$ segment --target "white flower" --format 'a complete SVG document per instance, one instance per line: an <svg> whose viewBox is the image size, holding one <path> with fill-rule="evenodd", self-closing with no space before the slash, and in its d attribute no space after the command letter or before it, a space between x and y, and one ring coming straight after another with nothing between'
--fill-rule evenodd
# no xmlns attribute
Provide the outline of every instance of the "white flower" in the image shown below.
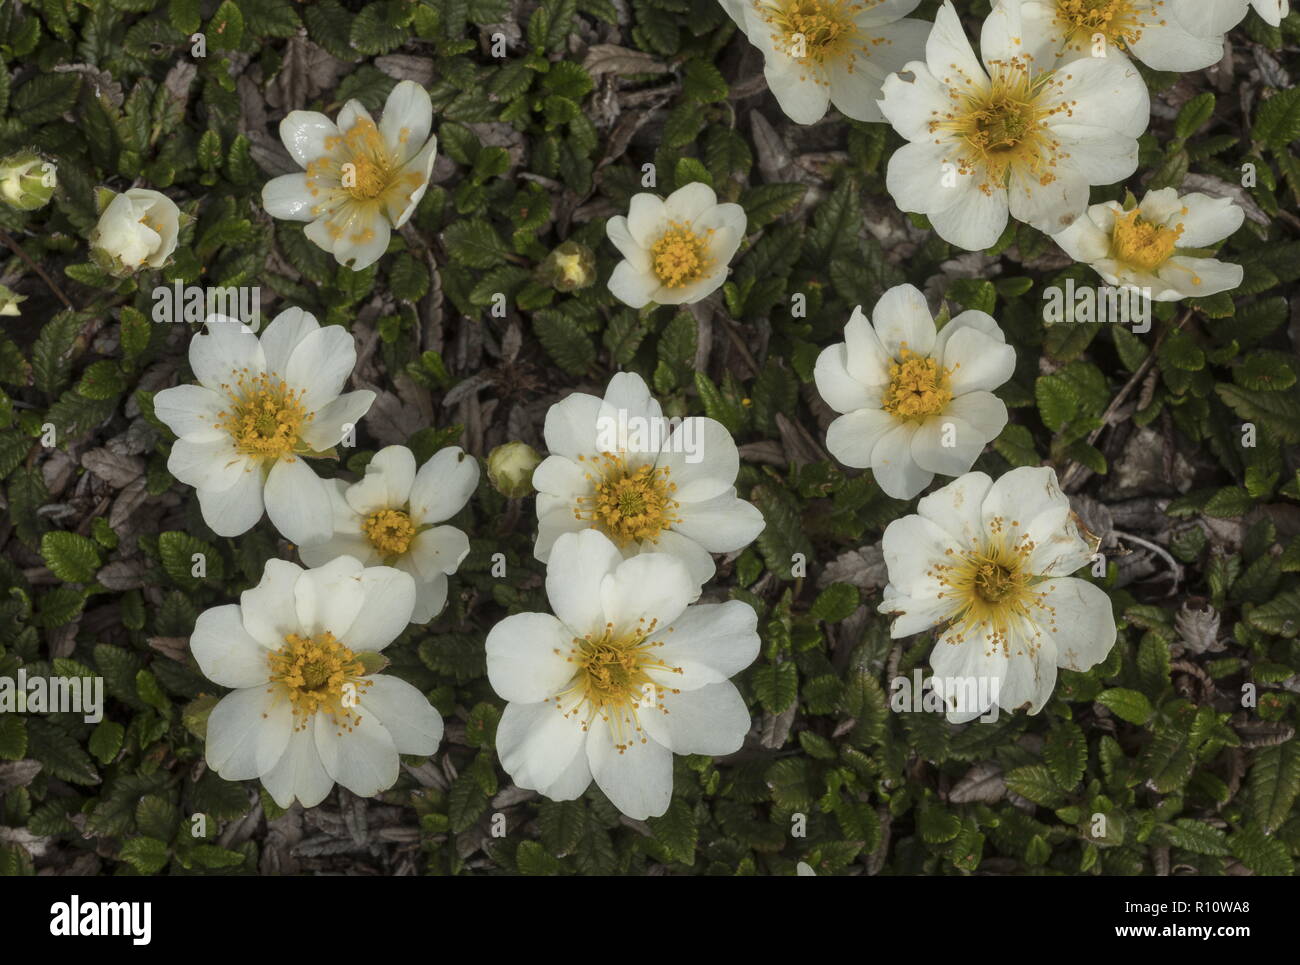
<svg viewBox="0 0 1300 965"><path fill-rule="evenodd" d="M391 230L404 226L427 189L436 151L436 137L431 136L432 110L429 94L419 85L409 80L398 83L390 93L378 125L360 102L350 99L333 122L318 112L292 111L280 122L280 138L304 173L279 176L263 186L263 205L272 217L309 222L305 230L307 237L343 264L360 271L377 261L388 247Z"/></svg>
<svg viewBox="0 0 1300 965"><path fill-rule="evenodd" d="M1088 205L1089 185L1115 183L1133 174L1138 162L1137 138L1149 123L1149 97L1144 82L1131 64L1118 58L1088 58L1051 72L1024 53L1019 0L1001 0L984 23L981 40L983 64L975 55L950 0L939 11L927 43L926 63L908 63L909 81L895 74L885 81L881 110L908 143L893 154L887 169L887 188L902 210L926 214L941 238L969 250L987 249L999 239L1010 216L1048 233L1066 227Z"/></svg>
<svg viewBox="0 0 1300 965"><path fill-rule="evenodd" d="M1117 637L1111 602L1101 588L1069 575L1090 561L1094 549L1082 536L1052 468L1022 466L993 481L985 473L971 472L918 501L918 514L897 519L886 528L882 546L889 578L879 610L895 616L891 636L899 638L944 625L929 659L935 678L958 681L968 701L947 713L950 721L964 722L982 714L995 702L1008 711L1026 706L1037 714L1055 687L1058 666L1082 672L1105 659Z"/></svg>
<svg viewBox="0 0 1300 965"><path fill-rule="evenodd" d="M668 421L640 375L619 372L610 380L604 399L576 392L549 408L543 432L550 455L535 469L532 482L537 491L539 530L535 548L536 558L546 563L559 536L566 532L596 528L612 539L625 557L658 550L681 558L699 587L714 575L715 567L711 554L738 550L749 544L764 528L763 515L751 504L738 498L734 485L739 466L738 452L729 432L718 421L700 416Z"/></svg>
<svg viewBox="0 0 1300 965"><path fill-rule="evenodd" d="M884 119L876 104L885 77L923 55L929 22L905 18L921 0L722 0L722 6L764 56L766 82L783 111L798 124L813 124L824 116L830 103L848 118L877 123Z"/></svg>
<svg viewBox="0 0 1300 965"><path fill-rule="evenodd" d="M204 521L218 535L232 537L248 531L265 512L282 535L298 544L328 539L332 517L330 489L307 465L302 457L323 455L346 436L373 403L375 393L365 390L340 394L357 361L353 336L341 326L321 327L312 315L294 307L279 314L259 337L238 321L219 315L208 316L205 334L196 335L190 342L189 361L199 385L181 385L161 391L154 398L155 414L180 437L172 446L167 469L180 481L196 488Z"/></svg>
<svg viewBox="0 0 1300 965"><path fill-rule="evenodd" d="M846 466L871 469L882 489L893 498L910 499L927 486L936 474L955 476L968 471L986 444L998 436L1008 420L1006 405L990 392L1012 377L1016 355L994 319L982 311L963 311L938 331L921 292L909 284L890 288L874 307L873 322L857 307L845 328L845 342L830 345L819 355L814 372L818 392L831 408L842 414L828 427L826 444L832 455Z"/></svg>
<svg viewBox="0 0 1300 965"><path fill-rule="evenodd" d="M495 691L508 702L496 731L499 761L519 787L537 790L555 801L576 799L593 780L621 812L635 820L664 814L672 797L672 754L726 755L739 750L751 723L748 708L729 678L748 666L760 652L756 613L743 601L688 606L698 589L681 561L657 552L628 560L599 532L562 535L547 566L546 589L554 614L522 613L507 617L491 629L486 644L488 677Z"/></svg>
<svg viewBox="0 0 1300 965"><path fill-rule="evenodd" d="M744 209L733 203L718 204L713 189L695 181L674 192L665 200L651 193L638 193L632 197L627 217L614 216L606 223L607 236L625 258L617 265L608 282L611 293L630 306L638 309L650 303L677 304L698 302L718 289L726 279L729 263L744 237L747 222Z"/></svg>
<svg viewBox="0 0 1300 965"><path fill-rule="evenodd" d="M1223 56L1223 30L1209 31L1215 20L1195 13L1195 7L1211 6L1220 0L1015 0L1021 4L1025 49L1047 65L1055 61L1067 63L1090 57L1116 57L1122 61L1126 54L1154 69L1168 71L1199 70L1217 63Z"/></svg>
<svg viewBox="0 0 1300 965"><path fill-rule="evenodd" d="M427 755L435 753L443 732L442 718L417 689L399 678L376 673L387 661L378 654L406 628L416 594L411 576L389 567L364 567L356 559L342 558L323 568L305 571L290 562L269 559L259 586L241 593L240 603L208 609L199 616L190 639L190 649L206 677L233 690L213 708L206 725L206 758L210 767L230 782L258 778L279 806L288 807L295 798L305 807L317 805L337 782L359 796L372 796L392 786L398 777L398 754Z"/></svg>
<svg viewBox="0 0 1300 965"><path fill-rule="evenodd" d="M366 468L363 480L349 485L340 480L328 481L333 503L333 536L326 541L298 547L301 557L309 566L320 566L340 556L352 556L367 565L383 563L412 575L417 593L412 622L425 624L442 610L448 593L448 579L470 550L467 535L455 526L437 525L459 512L471 497L479 479L479 463L458 447L442 448L417 470L415 457L407 447L389 446L376 453Z"/></svg>
<svg viewBox="0 0 1300 965"><path fill-rule="evenodd" d="M1233 234L1244 223L1244 211L1229 199L1194 193L1180 197L1173 187L1149 192L1138 206L1126 211L1118 201L1093 205L1068 228L1052 237L1074 260L1090 264L1109 285L1148 291L1154 301L1174 301L1187 297L1205 296L1239 287L1244 275L1242 267L1212 258L1203 250Z"/></svg>
<svg viewBox="0 0 1300 965"><path fill-rule="evenodd" d="M103 267L118 275L132 274L144 267L157 268L164 266L176 247L181 213L177 205L164 195L151 189L133 188L122 194L114 195L103 211L89 238L93 254Z"/></svg>

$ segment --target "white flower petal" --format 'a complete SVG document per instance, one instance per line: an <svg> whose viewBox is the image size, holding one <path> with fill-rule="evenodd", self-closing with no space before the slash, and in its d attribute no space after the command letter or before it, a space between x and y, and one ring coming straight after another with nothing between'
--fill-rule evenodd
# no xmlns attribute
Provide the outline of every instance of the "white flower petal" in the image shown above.
<svg viewBox="0 0 1300 965"><path fill-rule="evenodd" d="M344 729L318 714L314 734L316 747L325 771L335 781L359 796L370 797L390 788L396 781L399 774L398 754L393 738L374 713L360 712L349 729Z"/></svg>
<svg viewBox="0 0 1300 965"><path fill-rule="evenodd" d="M423 87L411 80L405 80L398 83L390 93L385 104L379 126L379 130L389 148L395 151L402 163L417 155L428 139L432 128L432 108L430 96Z"/></svg>
<svg viewBox="0 0 1300 965"><path fill-rule="evenodd" d="M901 359L903 350L918 356L930 356L935 344L936 332L934 321L923 294L914 285L904 284L889 289L881 297L872 312L872 323L886 353L893 359Z"/></svg>
<svg viewBox="0 0 1300 965"><path fill-rule="evenodd" d="M571 780L565 782L565 791L573 793L568 797L559 797L554 785L561 782L576 756L585 757L586 732L583 728L584 721L576 713L566 717L554 702L525 704L508 702L497 728L496 747L501 765L518 787L536 790L555 800L573 799L583 792L586 784L574 792Z"/></svg>
<svg viewBox="0 0 1300 965"><path fill-rule="evenodd" d="M295 586L303 572L302 568L290 562L277 559L268 559L265 565L261 579L256 586L240 593L240 609L244 630L255 640L268 650L278 650L284 645L286 636L301 630L296 607Z"/></svg>
<svg viewBox="0 0 1300 965"><path fill-rule="evenodd" d="M753 541L763 530L765 522L761 513L755 506L737 497L736 490L732 489L708 500L680 504L681 521L673 527L675 531L695 541L711 553L729 553L743 548Z"/></svg>
<svg viewBox="0 0 1300 965"><path fill-rule="evenodd" d="M268 517L279 532L287 539L300 545L321 542L332 535L332 501L324 480L320 479L301 457L287 457L277 460L267 477L263 496Z"/></svg>
<svg viewBox="0 0 1300 965"><path fill-rule="evenodd" d="M698 585L692 580L685 564L669 554L653 553L633 557L622 562L601 580L599 596L600 604L613 633L620 636L639 629L644 630L655 624L662 626L671 625L698 594ZM552 585L548 568L548 594ZM565 619L571 628L580 629Z"/></svg>
<svg viewBox="0 0 1300 965"><path fill-rule="evenodd" d="M1042 605L1051 611L1050 635L1055 642L1058 666L1077 671L1086 671L1106 658L1116 641L1117 631L1111 601L1104 591L1085 580L1069 578L1046 580L1035 588L1043 594Z"/></svg>
<svg viewBox="0 0 1300 965"><path fill-rule="evenodd" d="M573 646L572 636L556 617L543 613L520 613L505 617L494 625L488 634L485 646L488 677L495 692L504 700L528 704L544 701L562 691L574 676L576 667L566 659Z"/></svg>
<svg viewBox="0 0 1300 965"><path fill-rule="evenodd" d="M262 193L262 204L267 213L275 218L305 222L314 220L317 215L312 210L316 202L310 192L305 173L294 173L273 178L264 185Z"/></svg>
<svg viewBox="0 0 1300 965"><path fill-rule="evenodd" d="M204 521L218 536L233 537L241 535L253 527L262 516L264 508L263 492L264 484L260 469L253 467L241 475L235 484L224 490L218 491L197 487L195 491Z"/></svg>
<svg viewBox="0 0 1300 965"><path fill-rule="evenodd" d="M663 711L653 710L640 715L645 728L652 739L678 754L728 755L740 750L751 724L751 717L743 699L732 683L725 681L686 692L664 694L660 700Z"/></svg>
<svg viewBox="0 0 1300 965"><path fill-rule="evenodd" d="M377 674L366 679L371 685L365 688L358 702L358 714L373 714L389 734L398 754L429 755L435 753L443 735L444 725L441 716L420 691L408 682L387 674Z"/></svg>
<svg viewBox="0 0 1300 965"><path fill-rule="evenodd" d="M340 137L340 129L324 115L316 112L296 110L286 115L280 123L279 131L282 142L293 158L304 169L309 162L328 153L325 144L327 139Z"/></svg>
<svg viewBox="0 0 1300 965"><path fill-rule="evenodd" d="M226 433L216 425L225 401L220 394L202 386L186 384L161 390L154 397L154 414L179 437L186 437L195 442L213 441L222 438Z"/></svg>
<svg viewBox="0 0 1300 965"><path fill-rule="evenodd" d="M289 702L272 688L258 686L233 691L221 700L212 710L207 722L205 755L209 766L226 780L235 781L257 778L271 769L284 752L292 732L292 715Z"/></svg>
<svg viewBox="0 0 1300 965"><path fill-rule="evenodd" d="M295 799L305 808L314 807L326 798L334 783L323 767L315 743L315 720L310 718L302 729L293 732L288 745L280 759L270 771L262 776L262 782L273 799L281 808L288 808Z"/></svg>
<svg viewBox="0 0 1300 965"><path fill-rule="evenodd" d="M299 308L289 308L276 315L261 334L260 339L267 371L282 378L286 375L289 360L293 351L307 335L319 329L319 323L313 315Z"/></svg>
<svg viewBox="0 0 1300 965"><path fill-rule="evenodd" d="M568 628L577 634L602 633L606 619L601 600L603 582L623 561L623 556L608 538L596 530L587 529L580 532L562 535L553 543L547 568L546 585L547 595L554 613Z"/></svg>
<svg viewBox="0 0 1300 965"><path fill-rule="evenodd" d="M190 638L190 650L204 675L215 683L229 688L253 688L265 683L270 675L267 649L245 631L241 617L241 608L237 605L229 604L206 610L199 615Z"/></svg>
<svg viewBox="0 0 1300 965"><path fill-rule="evenodd" d="M665 675L663 685L686 691L728 680L752 664L759 654L760 642L757 630L757 613L747 604L737 599L719 604L699 604L688 607L670 627L654 635L664 645L655 652L662 662L681 669L681 674Z"/></svg>
<svg viewBox="0 0 1300 965"><path fill-rule="evenodd" d="M413 522L418 526L441 522L454 516L464 508L476 489L480 475L480 468L477 460L459 447L452 446L438 450L417 472L410 490L410 511Z"/></svg>
<svg viewBox="0 0 1300 965"><path fill-rule="evenodd" d="M415 602L415 583L411 575L393 567L377 566L363 569L358 577L362 595L362 603L353 620L344 632L335 634L346 646L355 651L368 650L380 652L402 633L409 623Z"/></svg>
<svg viewBox="0 0 1300 965"><path fill-rule="evenodd" d="M886 494L897 499L909 499L918 494L933 479L933 474L917 466L911 454L911 441L917 427L914 423L900 423L880 437L873 448L871 458L871 468L877 482Z"/></svg>
<svg viewBox="0 0 1300 965"><path fill-rule="evenodd" d="M831 423L827 430L826 445L831 454L842 464L855 468L871 468L873 452L880 439L901 424L893 416L877 407L860 409L840 416Z"/></svg>
<svg viewBox="0 0 1300 965"><path fill-rule="evenodd" d="M654 740L638 741L634 739L622 749L615 748L612 738L604 729L593 723L593 731L586 745L588 762L594 780L618 810L635 820L662 815L667 809L672 797L672 752Z"/></svg>

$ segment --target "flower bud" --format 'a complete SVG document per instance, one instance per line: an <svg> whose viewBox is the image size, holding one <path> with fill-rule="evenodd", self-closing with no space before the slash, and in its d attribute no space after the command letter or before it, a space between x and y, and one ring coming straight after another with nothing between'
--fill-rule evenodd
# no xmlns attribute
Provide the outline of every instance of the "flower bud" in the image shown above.
<svg viewBox="0 0 1300 965"><path fill-rule="evenodd" d="M57 167L30 149L9 156L0 162L0 198L15 208L26 211L34 210L42 207L50 201L57 183Z"/></svg>
<svg viewBox="0 0 1300 965"><path fill-rule="evenodd" d="M161 193L149 189L133 188L122 194L107 193L110 198L90 236L93 258L101 268L119 277L130 275L146 267L159 268L166 264L176 246L181 214L175 203Z"/></svg>
<svg viewBox="0 0 1300 965"><path fill-rule="evenodd" d="M530 446L520 441L514 441L495 447L488 456L488 476L493 486L503 495L512 499L523 498L533 492L532 476L542 457Z"/></svg>
<svg viewBox="0 0 1300 965"><path fill-rule="evenodd" d="M21 313L18 304L25 300L27 296L20 295L14 292L6 286L0 284L0 316L17 316Z"/></svg>
<svg viewBox="0 0 1300 965"><path fill-rule="evenodd" d="M549 285L561 292L569 292L589 286L595 279L595 257L590 248L575 241L566 241L553 250L538 267L536 279L539 283Z"/></svg>

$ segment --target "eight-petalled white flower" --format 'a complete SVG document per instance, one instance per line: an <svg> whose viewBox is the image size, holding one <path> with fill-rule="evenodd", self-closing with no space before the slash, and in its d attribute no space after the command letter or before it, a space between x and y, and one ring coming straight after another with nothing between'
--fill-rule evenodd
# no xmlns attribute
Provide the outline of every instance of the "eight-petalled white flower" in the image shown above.
<svg viewBox="0 0 1300 965"><path fill-rule="evenodd" d="M751 720L744 700L729 679L749 665L759 653L756 612L744 601L691 605L698 588L682 562L666 554L650 553L625 560L618 548L597 531L563 535L555 544L545 582L553 613L520 613L505 618L490 630L486 645L488 677L496 693L508 702L497 729L496 745L502 765L519 787L537 790L555 801L580 797L593 779L619 810L636 820L664 814L672 796L673 754L727 755L740 749Z"/></svg>
<svg viewBox="0 0 1300 965"><path fill-rule="evenodd" d="M309 566L320 566L339 556L352 556L369 565L382 563L405 571L415 579L417 597L411 622L426 623L439 613L447 600L448 576L453 574L470 549L467 535L455 526L439 525L460 511L471 497L479 479L478 462L458 447L439 449L417 472L414 454L406 447L393 445L380 450L367 465L363 479L350 485L340 480L330 480L333 509L333 537L323 542L299 547L300 556Z"/></svg>
<svg viewBox="0 0 1300 965"><path fill-rule="evenodd" d="M845 328L845 342L830 345L819 355L814 372L818 392L831 408L842 414L828 427L826 444L832 455L847 466L871 469L882 489L893 498L910 499L930 483L935 473L952 476L968 471L986 444L998 436L1008 421L1006 405L990 392L1012 377L1016 356L993 317L974 309L955 316L938 332L922 293L909 284L888 290L874 308L871 320L857 307Z"/></svg>
<svg viewBox="0 0 1300 965"><path fill-rule="evenodd" d="M410 80L398 83L390 93L378 124L359 101L349 100L334 121L317 112L293 110L280 123L280 136L287 150L305 172L276 177L263 188L263 206L275 218L309 222L304 233L313 243L333 254L339 263L360 271L377 261L388 248L391 232L405 224L426 191L435 158L437 138L431 135L432 105L426 90Z"/></svg>
<svg viewBox="0 0 1300 965"><path fill-rule="evenodd" d="M920 500L917 513L893 521L886 529L882 545L889 578L879 610L894 615L892 637L905 637L933 627L943 627L929 659L935 678L955 682L959 703L948 707L948 719L957 723L982 715L995 702L1004 709L1038 712L1054 690L1058 667L1083 672L1106 658L1117 638L1111 601L1099 587L1070 575L1089 562L1096 547L1083 537L1052 468L1021 466L994 480L979 471L967 474Z"/></svg>
<svg viewBox="0 0 1300 965"><path fill-rule="evenodd" d="M846 116L860 121L879 122L884 119L876 103L886 77L922 55L930 23L906 17L921 0L720 0L723 8L764 56L766 82L783 111L795 122L811 125L823 117L831 103Z"/></svg>
<svg viewBox="0 0 1300 965"><path fill-rule="evenodd" d="M304 456L322 456L349 434L374 401L373 391L341 392L356 363L355 338L342 326L321 327L312 315L294 307L279 314L259 337L239 321L220 315L208 316L205 333L192 337L188 359L199 384L178 386L158 392L154 400L155 414L179 437L172 447L167 469L180 481L196 488L204 520L217 535L233 537L249 530L265 512L282 535L296 543L319 542L331 535L331 496L326 484L304 461Z"/></svg>
<svg viewBox="0 0 1300 965"><path fill-rule="evenodd" d="M699 586L716 572L711 553L731 552L747 545L764 529L762 514L751 504L738 498L734 485L740 458L731 434L718 422L708 417L667 420L640 375L619 372L611 379L603 399L575 392L549 408L543 432L550 455L534 471L532 482L537 491L538 534L534 555L545 563L562 533L594 528L611 538L625 557L658 550L682 558Z"/></svg>
<svg viewBox="0 0 1300 965"><path fill-rule="evenodd" d="M606 228L609 239L623 256L607 283L610 291L630 307L639 309L652 302L660 304L696 303L719 289L727 277L729 263L744 238L747 220L742 206L732 203L719 204L712 188L695 181L676 190L666 200L650 193L638 193L631 199L628 215L609 218Z"/></svg>
<svg viewBox="0 0 1300 965"><path fill-rule="evenodd" d="M885 80L881 110L908 143L892 155L887 170L887 189L902 210L926 214L940 237L969 251L989 248L999 239L1011 216L1049 234L1070 224L1087 207L1090 185L1115 183L1134 173L1138 162L1137 140L1149 122L1149 94L1134 65L1117 57L1087 58L1053 71L1025 51L1019 0L1001 0L984 23L981 38L982 63L976 56L950 0L939 11L927 42L926 61L907 64L910 80L896 74Z"/></svg>
<svg viewBox="0 0 1300 965"><path fill-rule="evenodd" d="M1241 266L1216 260L1205 249L1233 234L1244 223L1244 210L1231 200L1193 193L1180 197L1174 188L1148 192L1141 203L1128 209L1116 201L1092 206L1068 228L1052 236L1061 248L1077 261L1090 264L1109 285L1145 292L1155 301L1175 301L1187 297L1202 297L1239 287L1245 274Z"/></svg>
<svg viewBox="0 0 1300 965"><path fill-rule="evenodd" d="M287 808L295 799L308 808L321 802L336 782L361 796L372 796L394 785L399 773L398 754L429 755L436 750L443 732L443 720L417 688L399 678L377 672L387 663L379 653L407 627L416 594L411 576L390 567L364 567L356 559L344 558L310 571L283 560L268 560L259 586L241 593L240 603L211 608L200 615L190 639L190 649L206 677L233 690L214 707L206 723L206 756L209 766L228 781L259 779L276 803Z"/></svg>

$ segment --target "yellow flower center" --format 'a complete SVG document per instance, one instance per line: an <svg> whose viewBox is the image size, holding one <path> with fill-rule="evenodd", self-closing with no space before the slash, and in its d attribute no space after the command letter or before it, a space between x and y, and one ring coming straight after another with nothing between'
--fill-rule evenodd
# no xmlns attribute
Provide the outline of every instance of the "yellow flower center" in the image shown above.
<svg viewBox="0 0 1300 965"><path fill-rule="evenodd" d="M1177 242L1185 230L1182 224L1172 228L1142 220L1139 209L1135 209L1116 218L1112 236L1112 253L1116 259L1131 267L1146 271L1152 271L1160 267L1174 254Z"/></svg>
<svg viewBox="0 0 1300 965"><path fill-rule="evenodd" d="M386 557L400 556L405 553L416 533L416 528L405 511L390 509L383 509L369 515L363 522L363 531L377 551Z"/></svg>
<svg viewBox="0 0 1300 965"><path fill-rule="evenodd" d="M1101 34L1107 43L1122 48L1138 41L1142 33L1142 22L1132 0L1057 0L1056 22L1063 24L1070 44L1080 50L1092 46L1095 35Z"/></svg>
<svg viewBox="0 0 1300 965"><path fill-rule="evenodd" d="M363 690L371 687L371 681L361 679L365 672L361 659L327 631L308 637L293 633L286 635L284 646L268 656L271 673L271 683L284 688L292 705L295 730L302 730L317 713L325 714L341 730L352 730L361 719L354 709Z"/></svg>
<svg viewBox="0 0 1300 965"><path fill-rule="evenodd" d="M772 7L760 8L769 24L774 28L773 40L777 46L794 59L811 61L819 66L835 60L857 45L852 42L860 35L854 16L867 9L873 3L854 0L786 0Z"/></svg>
<svg viewBox="0 0 1300 965"><path fill-rule="evenodd" d="M392 180L395 165L382 136L373 121L363 117L356 122L343 138L345 151L350 157L343 163L341 185L357 200L372 200L382 194Z"/></svg>
<svg viewBox="0 0 1300 965"><path fill-rule="evenodd" d="M948 550L952 562L934 563L931 573L943 587L938 597L954 601L952 624L957 630L950 639L955 643L965 642L971 636L985 640L1008 657L1013 639L1021 646L1036 649L1043 625L1054 631L1055 611L1044 602L1045 593L1034 588L1041 578L1030 572L1027 563L1036 545L1025 533L1019 531L1020 523L1012 520L1009 528L1000 516L991 522L990 538L980 547L963 552Z"/></svg>
<svg viewBox="0 0 1300 965"><path fill-rule="evenodd" d="M631 543L646 541L657 543L659 534L682 520L675 514L679 504L671 497L677 487L669 478L670 469L643 465L630 470L624 458L607 453L599 456L598 476L589 473L586 477L594 483L591 494L578 497L575 507L575 518L586 520L606 534L621 548ZM580 455L579 461L588 461Z"/></svg>
<svg viewBox="0 0 1300 965"><path fill-rule="evenodd" d="M234 371L235 385L223 384L222 389L230 399L229 407L219 412L216 426L231 435L238 453L258 459L276 460L298 450L303 427L315 416L305 410L301 400L306 390L292 390L274 373L259 373L250 377L246 371Z"/></svg>
<svg viewBox="0 0 1300 965"><path fill-rule="evenodd" d="M708 241L714 230L709 228L702 234L695 233L688 224L670 223L669 228L662 237L651 246L652 263L655 274L664 285L670 288L679 288L699 280L712 266L712 261L708 256Z"/></svg>
<svg viewBox="0 0 1300 965"><path fill-rule="evenodd" d="M664 713L663 698L665 693L680 693L676 688L663 688L651 673L682 674L683 668L670 665L654 654L664 642L650 639L657 627L657 620L646 621L642 617L641 624L632 632L616 635L612 624L608 624L599 636L591 634L574 638L567 654L554 650L575 666L575 673L566 690L552 698L565 717L579 716L583 730L588 730L596 716L608 724L615 747L622 753L635 741L645 743L638 715L640 710L657 710Z"/></svg>
<svg viewBox="0 0 1300 965"><path fill-rule="evenodd" d="M991 83L949 91L953 109L929 122L932 132L943 131L961 143L965 150L957 162L957 173L982 177L981 190L989 194L1006 186L1011 174L1034 180L1045 186L1057 179L1054 169L1062 156L1059 142L1053 138L1048 127L1048 118L1059 112L1071 110L1069 103L1052 103L1051 95L1059 85L1050 75L1032 76L1028 61L1014 58L1009 61L990 64Z"/></svg>
<svg viewBox="0 0 1300 965"><path fill-rule="evenodd" d="M916 356L904 346L901 350L902 360L890 363L890 380L882 400L882 409L901 419L923 418L942 412L954 396L950 388L950 370L942 368L934 358Z"/></svg>

